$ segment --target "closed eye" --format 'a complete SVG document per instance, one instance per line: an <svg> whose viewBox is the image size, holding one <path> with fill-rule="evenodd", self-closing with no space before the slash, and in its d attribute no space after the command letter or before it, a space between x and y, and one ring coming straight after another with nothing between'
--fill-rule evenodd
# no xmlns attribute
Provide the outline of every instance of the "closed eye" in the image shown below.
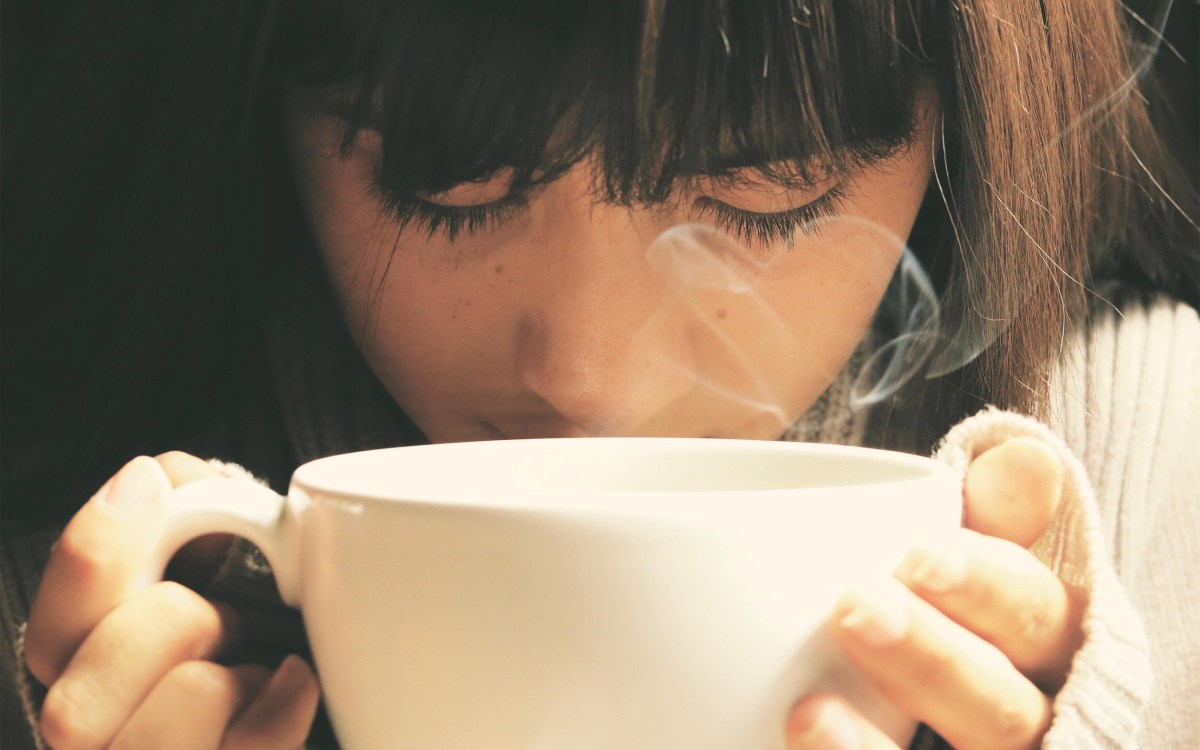
<svg viewBox="0 0 1200 750"><path fill-rule="evenodd" d="M748 243L762 247L784 244L789 246L795 243L797 232L806 236L814 236L818 234L825 219L836 214L842 209L848 195L843 183L838 183L817 198L803 205L776 212L758 212L742 209L708 196L698 197L692 206L700 216L710 216L717 227L734 237Z"/></svg>

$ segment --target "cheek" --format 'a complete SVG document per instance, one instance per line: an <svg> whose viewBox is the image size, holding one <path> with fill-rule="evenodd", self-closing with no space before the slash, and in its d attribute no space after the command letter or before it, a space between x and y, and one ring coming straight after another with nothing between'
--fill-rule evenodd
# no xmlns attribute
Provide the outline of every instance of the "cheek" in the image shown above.
<svg viewBox="0 0 1200 750"><path fill-rule="evenodd" d="M343 236L326 254L326 261L353 337L379 377L397 396L410 392L454 390L468 374L486 371L486 360L501 344L500 325L504 316L494 293L488 294L481 286L477 268L466 269L427 260L430 249L419 239L382 226L361 247Z"/></svg>
<svg viewBox="0 0 1200 750"><path fill-rule="evenodd" d="M850 213L826 222L818 236L801 240L794 250L773 262L755 285L752 294L711 301L709 310L724 312L724 338L712 337L708 358L726 371L727 388L773 393L788 419L797 419L845 365L867 332L902 254L925 188L916 174L914 180L892 191L883 186L867 185ZM730 356L729 340L738 342L738 356Z"/></svg>
<svg viewBox="0 0 1200 750"><path fill-rule="evenodd" d="M894 235L867 229L854 223L830 225L816 244L803 250L805 256L785 259L769 281L758 287L761 304L757 315L761 336L768 331L773 333L775 355L780 363L791 363L792 369L805 368L829 378L839 370L870 324L903 249Z"/></svg>
<svg viewBox="0 0 1200 750"><path fill-rule="evenodd" d="M429 329L468 319L464 306L469 306L473 297L449 266L430 274L430 264L443 265L435 260L440 254L416 232L402 232L397 222L391 220L382 204L365 186L370 184L370 160L354 154L347 159L311 157L303 164L304 197L314 237L352 334L368 356L399 350L397 357L409 349L435 349L438 342L448 340L443 331Z"/></svg>
<svg viewBox="0 0 1200 750"><path fill-rule="evenodd" d="M370 189L379 149L376 136L364 132L349 154L343 158L339 153L341 130L335 118L299 114L289 120L288 145L297 186L316 243L352 333L357 337L380 322L395 317L389 308L405 298L386 292L396 276L405 270L395 267L420 249L404 246L399 228Z"/></svg>
<svg viewBox="0 0 1200 750"><path fill-rule="evenodd" d="M423 275L418 258L430 255L423 242L401 233L395 222L389 220L379 202L363 187L370 182L370 162L354 155L343 161L309 149L306 158L298 159L296 168L313 235L347 323L347 328L377 375L397 397L404 397L403 391L423 392L435 387L454 388L452 373L464 370L460 367L438 367L438 362L453 358L446 342L464 341L462 333L451 328L470 319L471 296L460 290L456 296L451 284L412 283ZM430 371L440 371L438 379L424 377Z"/></svg>
<svg viewBox="0 0 1200 750"><path fill-rule="evenodd" d="M507 275L497 274L493 263L459 263L441 247L429 245L419 233L401 231L393 224L384 221L375 230L372 239L359 245L343 235L326 251L326 261L343 307L349 329L373 371L401 406L425 428L431 417L464 399L467 395L495 388L511 379L515 306L509 293Z"/></svg>
<svg viewBox="0 0 1200 750"><path fill-rule="evenodd" d="M929 177L928 149L915 148L905 158L893 163L888 171L867 173L854 185L855 202L847 211L824 224L819 235L800 244L796 251L781 259L779 273L768 289L776 308L788 321L797 338L828 342L837 350L845 349L847 339L856 343L872 320L900 260L907 249L908 238L922 202Z"/></svg>

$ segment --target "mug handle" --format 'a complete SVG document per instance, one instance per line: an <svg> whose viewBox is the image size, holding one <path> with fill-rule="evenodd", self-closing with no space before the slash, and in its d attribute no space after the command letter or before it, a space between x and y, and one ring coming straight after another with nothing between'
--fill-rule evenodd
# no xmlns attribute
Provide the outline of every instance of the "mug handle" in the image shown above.
<svg viewBox="0 0 1200 750"><path fill-rule="evenodd" d="M165 501L166 513L165 527L159 539L147 573L146 584L160 580L171 557L186 543L200 536L213 533L225 533L245 538L260 549L270 564L283 602L299 608L298 565L294 555L294 515L288 511L288 499L263 486L249 480L218 477L199 480L175 488Z"/></svg>

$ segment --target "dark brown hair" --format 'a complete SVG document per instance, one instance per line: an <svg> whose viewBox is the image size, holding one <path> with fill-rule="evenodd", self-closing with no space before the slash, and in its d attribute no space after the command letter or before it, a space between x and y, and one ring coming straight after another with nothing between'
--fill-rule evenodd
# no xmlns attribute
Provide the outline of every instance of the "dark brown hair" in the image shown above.
<svg viewBox="0 0 1200 750"><path fill-rule="evenodd" d="M776 165L786 176L811 157L842 168L891 152L911 134L918 79L935 81L943 108L936 175L910 244L934 277L948 319L961 324L960 341L998 336L980 357L944 378L920 384L929 418L897 443L916 445L983 401L1036 412L1044 400L1047 373L1067 327L1082 323L1102 281L1115 277L1197 301L1196 196L1172 165L1148 117L1152 83L1142 64L1156 47L1158 14L1110 0L1045 3L1034 0L599 0L595 2L420 0L124 1L119 3L79 2L46 12L27 57L5 66L3 200L4 497L71 492L96 481L133 453L162 451L202 426L226 397L257 344L264 294L281 259L309 246L283 157L278 119L284 92L300 88L317 93L345 116L348 140L359 127L377 128L385 139L380 184L390 191L436 190L508 167L525 181L549 180L587 153L599 158L598 197L629 203L660 201L678 179L730 163Z"/></svg>

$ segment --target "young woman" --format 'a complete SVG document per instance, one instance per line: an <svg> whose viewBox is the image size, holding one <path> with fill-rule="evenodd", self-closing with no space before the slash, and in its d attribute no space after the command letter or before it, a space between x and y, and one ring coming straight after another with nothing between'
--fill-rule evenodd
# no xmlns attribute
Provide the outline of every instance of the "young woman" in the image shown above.
<svg viewBox="0 0 1200 750"><path fill-rule="evenodd" d="M54 19L35 83L11 93L5 168L5 594L6 738L61 747L295 747L309 734L319 685L303 661L281 656L305 649L298 621L270 597L268 573L244 547L214 538L182 552L171 583L134 587L169 484L240 468L179 453L234 462L279 488L298 463L335 452L419 442L601 434L826 440L939 454L964 472L965 531L955 539L915 549L892 578L842 598L832 624L847 656L926 729L917 742L969 747L1175 746L1200 730L1184 705L1197 685L1181 657L1198 625L1196 470L1183 441L1198 416L1196 198L1151 128L1152 65L1164 10L1093 0L1049 5L1029 0L806 2L312 2L80 4ZM792 747L889 747L889 741L837 696L803 696L781 732Z"/></svg>

